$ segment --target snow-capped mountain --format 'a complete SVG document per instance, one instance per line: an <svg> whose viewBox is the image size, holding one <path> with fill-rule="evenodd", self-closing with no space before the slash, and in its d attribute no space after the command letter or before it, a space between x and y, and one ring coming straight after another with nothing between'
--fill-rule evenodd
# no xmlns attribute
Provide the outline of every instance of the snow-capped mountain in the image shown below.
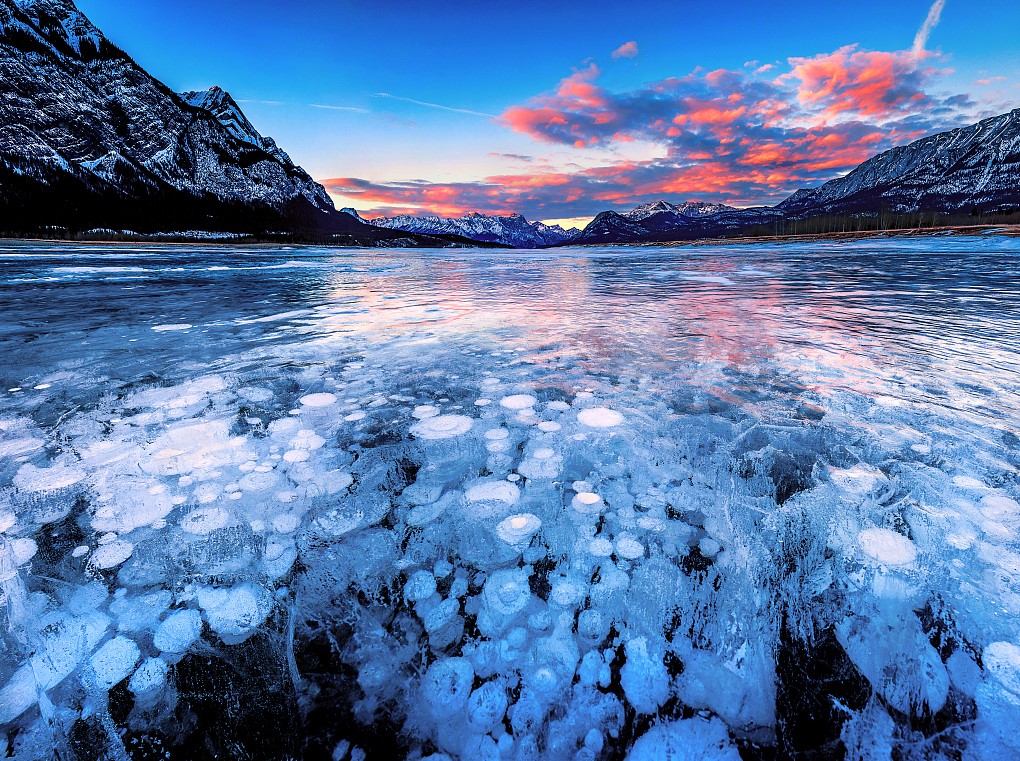
<svg viewBox="0 0 1020 761"><path fill-rule="evenodd" d="M1009 113L983 120L977 124L924 138L908 145L889 150L867 161L845 176L830 181L815 189L799 191L778 206L789 215L801 217L844 212L877 211L883 207L895 211L933 211L946 212L1020 205L1020 108Z"/></svg>
<svg viewBox="0 0 1020 761"><path fill-rule="evenodd" d="M562 244L572 239L578 231L568 231L559 226L550 226L540 222L530 222L521 215L493 216L473 213L459 218L444 218L436 216L411 216L407 215L375 219L370 222L374 225L407 231L435 235L456 235L478 241L499 243L520 248L532 248Z"/></svg>
<svg viewBox="0 0 1020 761"><path fill-rule="evenodd" d="M337 216L328 194L269 139L260 135L229 96L219 88L181 98L149 74L110 41L68 0L0 0L0 217L7 217L6 229L27 219L52 224L78 223L93 226L135 226L153 218L167 225L192 224L233 225L264 222L282 230L296 219L302 228L330 225Z"/></svg>
<svg viewBox="0 0 1020 761"><path fill-rule="evenodd" d="M768 207L755 207L746 209L695 202L676 204L661 200L640 206L628 212L620 213L609 211L601 213L571 242L581 244L684 240L689 240L720 235L744 228L770 223L785 216L782 212Z"/></svg>
<svg viewBox="0 0 1020 761"><path fill-rule="evenodd" d="M728 211L735 211L734 207L717 204L712 204L701 202L686 202L679 204L673 204L664 200L661 200L642 205L628 212L621 214L631 220L640 221L659 213L668 213L680 216L695 218L707 217Z"/></svg>

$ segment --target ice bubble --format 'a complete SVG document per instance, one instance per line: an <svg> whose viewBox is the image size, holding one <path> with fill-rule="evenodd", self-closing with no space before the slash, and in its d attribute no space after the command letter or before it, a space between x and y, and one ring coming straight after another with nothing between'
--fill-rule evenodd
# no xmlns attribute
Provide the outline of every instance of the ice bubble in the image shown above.
<svg viewBox="0 0 1020 761"><path fill-rule="evenodd" d="M957 476L952 479L953 484L962 488L978 490L983 490L987 489L986 485L979 480L969 476Z"/></svg>
<svg viewBox="0 0 1020 761"><path fill-rule="evenodd" d="M168 664L160 658L147 658L138 668L132 676L129 682L129 689L136 696L150 695L162 690L166 682L169 668Z"/></svg>
<svg viewBox="0 0 1020 761"><path fill-rule="evenodd" d="M602 499L599 495L592 492L579 492L573 497L571 503L572 507L579 512L586 514L595 514L601 512L604 504Z"/></svg>
<svg viewBox="0 0 1020 761"><path fill-rule="evenodd" d="M707 558L714 558L721 550L721 546L719 542L709 537L704 537L699 543L699 551L701 555Z"/></svg>
<svg viewBox="0 0 1020 761"><path fill-rule="evenodd" d="M665 523L662 519L650 516L643 516L637 519L637 524L639 528L649 531L658 532L664 531L666 527Z"/></svg>
<svg viewBox="0 0 1020 761"><path fill-rule="evenodd" d="M140 656L139 648L130 638L119 636L108 642L95 652L89 660L89 672L85 675L85 679L90 685L104 690L108 690L126 678L132 671Z"/></svg>
<svg viewBox="0 0 1020 761"><path fill-rule="evenodd" d="M509 435L508 429L504 428L496 428L485 431L484 438L489 441L502 441L507 439Z"/></svg>
<svg viewBox="0 0 1020 761"><path fill-rule="evenodd" d="M411 426L410 433L417 438L427 440L438 440L456 437L467 433L473 425L473 420L467 416L453 414L449 415L441 415L423 420Z"/></svg>
<svg viewBox="0 0 1020 761"><path fill-rule="evenodd" d="M888 529L880 528L870 528L861 531L858 535L858 541L863 551L869 556L883 564L893 566L900 566L912 564L916 558L917 552L915 545L908 539L900 534Z"/></svg>
<svg viewBox="0 0 1020 761"><path fill-rule="evenodd" d="M198 590L198 601L211 628L228 644L237 644L247 638L265 619L269 611L267 606L263 603L261 593L249 585L245 584L229 589L203 587Z"/></svg>
<svg viewBox="0 0 1020 761"><path fill-rule="evenodd" d="M451 597L442 601L426 610L422 618L423 624L427 632L431 634L441 629L453 621L460 608L460 602L455 598Z"/></svg>
<svg viewBox="0 0 1020 761"><path fill-rule="evenodd" d="M0 511L0 533L4 533L11 529L15 525L17 518L16 514L10 510Z"/></svg>
<svg viewBox="0 0 1020 761"><path fill-rule="evenodd" d="M283 459L288 462L293 463L306 462L310 457L310 453L307 451L299 449L293 449L284 453Z"/></svg>
<svg viewBox="0 0 1020 761"><path fill-rule="evenodd" d="M555 451L550 448L540 448L535 450L533 455L535 459L540 460L544 460L549 459L555 456Z"/></svg>
<svg viewBox="0 0 1020 761"><path fill-rule="evenodd" d="M500 401L500 405L505 408L511 410L524 410L533 407L537 402L536 397L524 394L520 394L503 397Z"/></svg>
<svg viewBox="0 0 1020 761"><path fill-rule="evenodd" d="M574 481L571 485L572 490L579 493L584 492L589 492L593 491L593 487L591 483L587 481L578 480L580 481Z"/></svg>
<svg viewBox="0 0 1020 761"><path fill-rule="evenodd" d="M177 654L185 652L200 636L202 629L202 621L200 613L196 610L187 609L173 612L162 622L156 630L153 637L153 643L160 651Z"/></svg>
<svg viewBox="0 0 1020 761"><path fill-rule="evenodd" d="M621 536L616 543L616 552L621 557L630 560L634 560L643 557L645 548L639 541L629 536Z"/></svg>
<svg viewBox="0 0 1020 761"><path fill-rule="evenodd" d="M497 481L482 481L468 488L465 493L466 499L470 502L485 502L492 501L513 504L520 499L520 489L514 484L504 480Z"/></svg>
<svg viewBox="0 0 1020 761"><path fill-rule="evenodd" d="M197 535L207 535L227 525L229 521L229 513L223 508L212 506L194 509L180 521L180 527L186 532Z"/></svg>
<svg viewBox="0 0 1020 761"><path fill-rule="evenodd" d="M293 448L311 451L317 450L323 447L326 443L326 439L318 435L313 430L303 429L298 431L298 435L289 442Z"/></svg>
<svg viewBox="0 0 1020 761"><path fill-rule="evenodd" d="M599 428L606 428L618 426L623 423L624 419L623 415L613 410L602 407L595 407L583 410L578 413L578 420L583 424L590 427Z"/></svg>
<svg viewBox="0 0 1020 761"><path fill-rule="evenodd" d="M323 393L314 393L301 397L299 401L303 405L308 407L319 408L329 406L337 402L337 397L331 393L321 392Z"/></svg>
<svg viewBox="0 0 1020 761"><path fill-rule="evenodd" d="M356 422L361 420L366 417L366 413L360 410L351 413L345 416L343 420L350 422Z"/></svg>
<svg viewBox="0 0 1020 761"><path fill-rule="evenodd" d="M448 577L454 570L453 564L446 560L438 560L433 569L434 576L438 579L442 579Z"/></svg>
<svg viewBox="0 0 1020 761"><path fill-rule="evenodd" d="M325 492L330 495L339 493L349 488L353 483L353 476L349 473L338 470L334 470L326 473L321 477L321 484Z"/></svg>
<svg viewBox="0 0 1020 761"><path fill-rule="evenodd" d="M17 472L13 480L14 486L23 491L34 493L42 493L64 489L73 486L85 478L85 473L75 468L61 465L56 465L46 468L40 468L30 463L26 463Z"/></svg>
<svg viewBox="0 0 1020 761"><path fill-rule="evenodd" d="M89 551L89 547L86 545L80 545L75 547L71 554L72 558L79 558L85 556Z"/></svg>
<svg viewBox="0 0 1020 761"><path fill-rule="evenodd" d="M669 676L661 658L652 657L648 651L648 644L646 638L635 638L626 644L626 660L620 671L621 685L628 700L638 713L655 713L668 697L669 689Z"/></svg>
<svg viewBox="0 0 1020 761"><path fill-rule="evenodd" d="M508 706L506 690L500 681L491 681L482 685L472 692L469 698L467 708L468 722L472 729L479 732L487 733L502 722Z"/></svg>
<svg viewBox="0 0 1020 761"><path fill-rule="evenodd" d="M596 644L602 640L608 632L608 625L601 611L594 609L586 609L579 614L577 622L577 628L579 636L590 644Z"/></svg>
<svg viewBox="0 0 1020 761"><path fill-rule="evenodd" d="M37 543L32 538L19 538L11 541L11 547L14 563L17 567L23 565L33 559L37 553L38 549Z"/></svg>
<svg viewBox="0 0 1020 761"><path fill-rule="evenodd" d="M411 603L416 603L426 600L434 594L437 588L435 575L429 572L424 570L420 570L411 575L406 584L404 590L405 598Z"/></svg>
<svg viewBox="0 0 1020 761"><path fill-rule="evenodd" d="M552 582L549 597L549 603L565 608L574 606L582 600L584 596L584 589L572 579L564 577L560 577Z"/></svg>
<svg viewBox="0 0 1020 761"><path fill-rule="evenodd" d="M438 407L431 405L422 405L414 408L412 412L412 417L421 420L435 417L440 414L440 409Z"/></svg>
<svg viewBox="0 0 1020 761"><path fill-rule="evenodd" d="M551 421L542 421L537 426L541 431L546 432L555 432L561 430L561 426L559 423Z"/></svg>
<svg viewBox="0 0 1020 761"><path fill-rule="evenodd" d="M610 557L613 553L614 549L611 541L603 537L598 537L590 542L589 547L589 552L596 557Z"/></svg>
<svg viewBox="0 0 1020 761"><path fill-rule="evenodd" d="M521 569L509 569L494 572L485 583L482 596L486 606L501 616L513 616L524 610L531 598L531 593L527 574Z"/></svg>
<svg viewBox="0 0 1020 761"><path fill-rule="evenodd" d="M101 546L92 554L89 562L94 567L100 569L110 569L120 565L130 558L135 547L129 542L122 540L116 540Z"/></svg>
<svg viewBox="0 0 1020 761"><path fill-rule="evenodd" d="M549 410L559 411L561 412L570 409L570 404L564 401L557 400L549 402L547 406Z"/></svg>
<svg viewBox="0 0 1020 761"><path fill-rule="evenodd" d="M986 671L1017 698L1014 702L1020 703L1020 647L1010 642L994 642L986 647L982 655L982 662Z"/></svg>
<svg viewBox="0 0 1020 761"><path fill-rule="evenodd" d="M497 525L496 532L500 539L512 545L520 545L529 541L531 537L541 529L542 521L535 515L528 512L507 517Z"/></svg>
<svg viewBox="0 0 1020 761"><path fill-rule="evenodd" d="M480 407L484 407L490 405L492 402L492 400L484 398L480 398L475 401L473 405Z"/></svg>
<svg viewBox="0 0 1020 761"><path fill-rule="evenodd" d="M272 527L277 533L284 534L289 534L295 531L298 527L300 523L300 518L297 514L291 513L285 513L275 517L272 521Z"/></svg>
<svg viewBox="0 0 1020 761"><path fill-rule="evenodd" d="M151 329L156 332L173 332L186 331L193 328L193 324L183 323L178 323L174 324L164 324L153 326Z"/></svg>
<svg viewBox="0 0 1020 761"><path fill-rule="evenodd" d="M470 661L460 656L438 660L429 667L422 682L423 696L426 707L437 720L448 721L460 714L466 706L471 693L474 679L474 670Z"/></svg>
<svg viewBox="0 0 1020 761"><path fill-rule="evenodd" d="M709 761L740 761L741 757L738 750L731 742L726 726L717 718L694 717L694 718L656 724L637 740L626 757L626 761Z"/></svg>

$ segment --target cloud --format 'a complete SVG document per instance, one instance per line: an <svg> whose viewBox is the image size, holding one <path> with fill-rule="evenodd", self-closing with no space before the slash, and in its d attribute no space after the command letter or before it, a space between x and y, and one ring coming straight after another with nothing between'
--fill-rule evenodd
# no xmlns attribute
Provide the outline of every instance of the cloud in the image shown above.
<svg viewBox="0 0 1020 761"><path fill-rule="evenodd" d="M237 104L253 104L271 106L281 106L286 105L285 102L268 100L246 99L236 99Z"/></svg>
<svg viewBox="0 0 1020 761"><path fill-rule="evenodd" d="M638 44L634 41L628 41L612 52L612 59L633 59L637 57L639 53Z"/></svg>
<svg viewBox="0 0 1020 761"><path fill-rule="evenodd" d="M325 181L330 190L356 206L385 214L398 210L458 215L474 210L490 213L520 212L535 219L583 217L608 209L624 210L637 204L665 197L676 201L701 200L741 206L778 202L799 188L814 186L850 170L877 153L939 131L975 121L982 109L965 94L942 94L941 54L867 50L851 45L813 56L795 57L765 68L752 61L737 70L697 68L690 74L653 81L635 89L616 91L602 85L600 68L591 63L567 75L551 90L508 108L497 118L506 128L547 145L561 147L577 160L573 165L560 161L558 169L539 158L515 173L456 183L374 182L353 177ZM651 146L657 150L630 151L631 146Z"/></svg>
<svg viewBox="0 0 1020 761"><path fill-rule="evenodd" d="M496 115L468 109L454 107L398 96L383 92L373 94L374 97L385 98L399 101L434 109L488 118L496 118Z"/></svg>
<svg viewBox="0 0 1020 761"><path fill-rule="evenodd" d="M368 109L357 107L343 106L320 104L309 104L310 107L321 110L325 110L358 113L371 113Z"/></svg>
<svg viewBox="0 0 1020 761"><path fill-rule="evenodd" d="M919 54L924 51L932 31L936 28L940 21L942 12L945 5L945 0L934 0L934 1L925 20L919 29L914 39L912 51L915 54Z"/></svg>
<svg viewBox="0 0 1020 761"><path fill-rule="evenodd" d="M996 83L1007 81L1007 78L1003 76L995 76L976 80L975 84L979 86L989 86Z"/></svg>

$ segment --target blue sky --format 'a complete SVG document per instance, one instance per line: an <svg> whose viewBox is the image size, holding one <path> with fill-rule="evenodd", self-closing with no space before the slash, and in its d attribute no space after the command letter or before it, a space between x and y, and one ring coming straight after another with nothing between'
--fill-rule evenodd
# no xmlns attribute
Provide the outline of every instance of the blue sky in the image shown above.
<svg viewBox="0 0 1020 761"><path fill-rule="evenodd" d="M707 133L670 136L636 120L655 116L639 105L674 79L721 69L740 73L742 84L726 86L746 95L752 79L785 83L794 101L805 104L805 84L790 85L791 59L811 60L854 46L857 53L909 51L933 3L928 0L840 3L808 2L517 2L512 4L435 2L299 2L163 0L78 0L79 7L113 40L156 76L177 90L222 86L239 100L258 129L272 136L319 180L345 179L329 186L339 200L381 213L389 209L453 211L473 205L499 211L515 204L532 217L558 218L587 217L605 207L646 200L659 189L697 194L698 186L675 181L678 168L698 163ZM887 113L854 112L854 119L901 139L1020 103L1020 2L983 3L981 13L959 0L947 0L923 47L933 54L911 71L895 68L927 101L914 94L915 118L899 103ZM771 200L789 188L772 185L760 179L726 186L722 175L711 180L700 195L741 205ZM637 169L620 186L634 188L633 198L594 199L592 177L605 177L613 166ZM924 121L932 101L966 94L972 103ZM681 91L667 87L678 103L719 97L690 80ZM559 110L584 144L537 120ZM839 172L843 167L788 172L790 186ZM493 185L517 186L538 175L545 178L534 192L495 193ZM575 97L569 82L578 73L602 95ZM592 107L617 126L611 135L591 129ZM840 59L857 72L876 62L849 54ZM828 125L850 120L850 110L826 111ZM528 110L509 123L504 116L515 107ZM616 58L611 54L629 41L634 46ZM585 180L576 186L562 179L575 174ZM872 152L888 146L874 137ZM769 139L759 129L747 139ZM704 167L690 178L709 177ZM674 181L654 183L671 172Z"/></svg>

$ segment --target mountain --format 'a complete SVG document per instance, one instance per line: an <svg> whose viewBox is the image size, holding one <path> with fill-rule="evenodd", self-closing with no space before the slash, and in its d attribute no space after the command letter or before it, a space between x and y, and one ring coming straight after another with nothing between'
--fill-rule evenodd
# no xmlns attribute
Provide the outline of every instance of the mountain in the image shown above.
<svg viewBox="0 0 1020 761"><path fill-rule="evenodd" d="M1003 206L1014 207L1020 205L1020 108L1009 113L984 120L974 125L924 138L905 146L894 148L867 161L845 176L829 181L817 189L799 191L778 206L786 215L800 217L829 214L879 211L883 208L899 212L926 211L949 213L977 209L983 211Z"/></svg>
<svg viewBox="0 0 1020 761"><path fill-rule="evenodd" d="M610 211L600 213L582 232L569 242L576 244L593 244L678 241L722 236L753 226L770 224L785 217L784 212L768 207L738 208L694 202L675 205L665 201L658 201L621 213Z"/></svg>
<svg viewBox="0 0 1020 761"><path fill-rule="evenodd" d="M491 216L475 213L458 218L443 218L436 216L401 216L372 219L372 224L387 228L434 235L458 235L475 241L499 243L520 248L536 248L562 244L568 242L576 235L576 231L568 231L557 225L551 226L538 222L530 222L519 214L504 216Z"/></svg>
<svg viewBox="0 0 1020 761"><path fill-rule="evenodd" d="M150 75L108 39L68 0L0 0L0 231L31 233L65 228L73 232L97 228L151 232L182 230L223 230L256 234L297 232L344 244L447 245L450 241L382 230L335 211L327 192L270 139L259 134L229 94L218 88L180 96Z"/></svg>
<svg viewBox="0 0 1020 761"><path fill-rule="evenodd" d="M659 213L667 213L679 216L694 218L706 217L729 211L735 211L734 207L716 204L710 204L702 202L687 202L676 205L663 200L653 202L639 206L628 212L623 212L623 216L635 221L640 221Z"/></svg>

